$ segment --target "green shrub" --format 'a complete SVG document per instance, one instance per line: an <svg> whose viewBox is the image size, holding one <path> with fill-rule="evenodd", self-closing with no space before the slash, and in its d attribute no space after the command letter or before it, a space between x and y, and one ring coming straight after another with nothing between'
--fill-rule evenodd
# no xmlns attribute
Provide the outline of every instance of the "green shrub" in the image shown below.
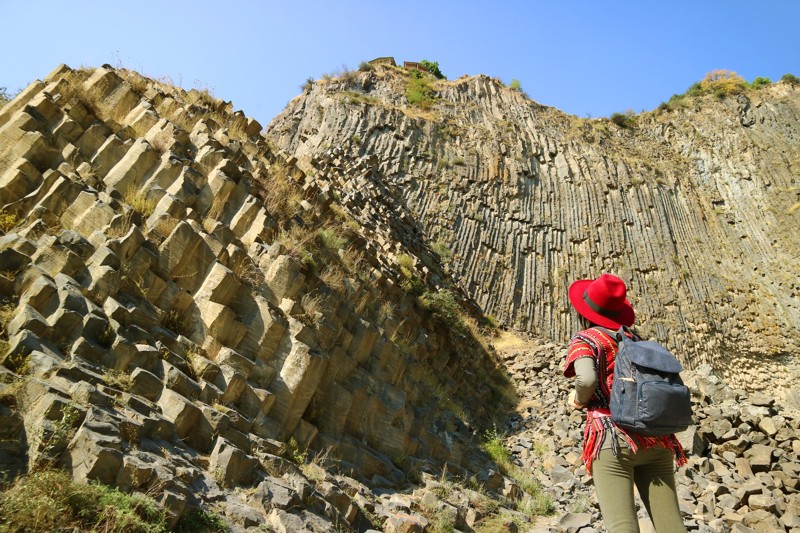
<svg viewBox="0 0 800 533"><path fill-rule="evenodd" d="M792 74L788 73L786 74L785 74L781 77L781 81L788 83L792 85L800 85L800 78Z"/></svg>
<svg viewBox="0 0 800 533"><path fill-rule="evenodd" d="M433 62L423 59L420 63L421 67L433 75L438 79L447 79L440 70L438 62Z"/></svg>
<svg viewBox="0 0 800 533"><path fill-rule="evenodd" d="M678 97L686 95L687 96L699 96L705 94L703 87L701 82L694 82L689 88L684 95L678 95Z"/></svg>
<svg viewBox="0 0 800 533"><path fill-rule="evenodd" d="M633 128L636 124L636 114L631 110L629 110L624 113L613 113L610 117L611 122L623 128Z"/></svg>
<svg viewBox="0 0 800 533"><path fill-rule="evenodd" d="M529 98L528 94L522 89L521 84L518 79L512 79L512 80L508 87L512 90L517 92L526 98Z"/></svg>
<svg viewBox="0 0 800 533"><path fill-rule="evenodd" d="M539 491L534 495L522 499L517 506L517 510L530 517L544 515L551 515L555 510L555 504L551 498Z"/></svg>
<svg viewBox="0 0 800 533"><path fill-rule="evenodd" d="M401 271L406 277L411 277L413 272L415 268L414 261L412 257L406 254L400 254L397 258L398 263Z"/></svg>
<svg viewBox="0 0 800 533"><path fill-rule="evenodd" d="M423 281L415 276L413 276L406 279L401 282L401 288L407 293L412 296L418 297L423 295L427 289L427 287Z"/></svg>
<svg viewBox="0 0 800 533"><path fill-rule="evenodd" d="M313 77L308 77L304 83L300 85L301 90L304 92L310 92L312 89L315 81Z"/></svg>
<svg viewBox="0 0 800 533"><path fill-rule="evenodd" d="M300 445L294 437L290 437L283 454L284 458L285 458L298 465L304 465L308 460L308 450L301 449Z"/></svg>
<svg viewBox="0 0 800 533"><path fill-rule="evenodd" d="M358 70L362 72L366 72L374 70L374 66L370 63L366 61L362 61L359 65L359 66Z"/></svg>
<svg viewBox="0 0 800 533"><path fill-rule="evenodd" d="M771 85L772 81L769 78L765 77L756 77L751 84L751 87L757 89Z"/></svg>
<svg viewBox="0 0 800 533"><path fill-rule="evenodd" d="M100 484L85 484L74 482L68 473L60 470L44 470L31 473L20 478L0 498L0 530L10 533L29 531L64 531L68 530L149 533L168 532L169 528L163 512L152 498L138 494L129 495Z"/></svg>
<svg viewBox="0 0 800 533"><path fill-rule="evenodd" d="M453 253L449 246L447 242L441 240L434 243L431 247L432 251L439 255L443 262L447 263L453 257Z"/></svg>
<svg viewBox="0 0 800 533"><path fill-rule="evenodd" d="M480 446L490 457L494 462L498 464L501 468L509 463L511 455L509 451L506 447L496 428L491 429L493 430L486 430L484 434L485 442Z"/></svg>
<svg viewBox="0 0 800 533"><path fill-rule="evenodd" d="M348 241L338 232L328 227L317 229L316 242L324 249L335 251L344 248Z"/></svg>
<svg viewBox="0 0 800 533"><path fill-rule="evenodd" d="M418 71L412 71L408 79L406 90L406 97L410 105L415 105L423 109L427 109L431 107L435 98L435 92L431 84L431 80L422 73Z"/></svg>
<svg viewBox="0 0 800 533"><path fill-rule="evenodd" d="M453 292L448 289L442 289L435 292L427 292L423 294L420 300L423 306L432 312L435 317L440 319L449 327L455 329L460 329L464 327L464 324L461 312L461 308Z"/></svg>

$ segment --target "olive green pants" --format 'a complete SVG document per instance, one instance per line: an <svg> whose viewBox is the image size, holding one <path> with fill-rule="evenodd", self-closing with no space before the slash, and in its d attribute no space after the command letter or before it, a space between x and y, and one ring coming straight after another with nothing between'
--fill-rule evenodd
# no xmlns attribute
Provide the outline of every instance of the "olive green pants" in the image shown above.
<svg viewBox="0 0 800 533"><path fill-rule="evenodd" d="M658 533L686 532L680 513L674 479L674 458L671 450L660 448L644 449L635 454L628 448L623 445L617 458L610 449L602 449L598 457L592 464L594 482L604 524L609 533L639 533L633 488L635 485Z"/></svg>

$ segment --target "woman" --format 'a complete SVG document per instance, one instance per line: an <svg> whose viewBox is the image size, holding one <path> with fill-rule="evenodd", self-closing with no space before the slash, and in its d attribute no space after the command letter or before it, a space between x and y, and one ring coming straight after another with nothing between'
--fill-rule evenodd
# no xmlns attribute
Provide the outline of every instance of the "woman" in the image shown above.
<svg viewBox="0 0 800 533"><path fill-rule="evenodd" d="M569 300L586 327L574 335L569 346L564 373L565 377L575 377L575 388L570 393L567 404L574 409L586 409L587 415L584 437L582 460L586 465L587 472L592 475L605 527L611 533L639 531L633 488L635 484L658 533L669 533L686 531L681 518L675 487L673 459L679 465L685 464L686 458L681 446L674 435L647 437L623 430L611 422L608 406L614 371L614 363L618 348L613 332L624 326L632 327L636 315L626 296L627 290L623 280L610 274L603 274L598 278L575 281L569 288ZM600 363L605 355L605 367Z"/></svg>

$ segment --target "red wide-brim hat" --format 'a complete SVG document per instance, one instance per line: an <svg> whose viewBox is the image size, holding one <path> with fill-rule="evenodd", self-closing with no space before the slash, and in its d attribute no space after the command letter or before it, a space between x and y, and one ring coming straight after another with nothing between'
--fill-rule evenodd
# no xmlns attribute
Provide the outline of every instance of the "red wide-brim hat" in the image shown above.
<svg viewBox="0 0 800 533"><path fill-rule="evenodd" d="M626 298L627 289L624 282L619 278L610 274L602 274L599 278L578 280L572 283L568 291L570 302L579 314L591 322L600 326L616 330L623 326L632 326L635 320L635 313L630 303Z"/></svg>

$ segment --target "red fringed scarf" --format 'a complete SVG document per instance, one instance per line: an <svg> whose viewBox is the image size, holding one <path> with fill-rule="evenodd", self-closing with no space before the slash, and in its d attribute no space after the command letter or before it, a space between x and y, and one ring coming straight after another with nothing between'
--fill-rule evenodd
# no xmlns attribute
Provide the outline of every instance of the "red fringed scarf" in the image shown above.
<svg viewBox="0 0 800 533"><path fill-rule="evenodd" d="M657 437L649 437L626 431L616 426L610 419L609 401L614 371L615 360L618 349L616 341L606 333L596 328L590 328L576 334L571 340L563 373L567 377L575 377L573 364L576 359L583 357L592 357L598 377L598 386L587 406L587 417L584 432L584 444L581 459L586 465L588 475L592 475L592 461L598 456L608 435L612 438L611 447L614 454L619 455L618 435L622 437L634 454L640 449L660 447L672 450L678 467L686 464L687 459L682 447L674 434ZM600 349L605 355L605 369L601 364Z"/></svg>

